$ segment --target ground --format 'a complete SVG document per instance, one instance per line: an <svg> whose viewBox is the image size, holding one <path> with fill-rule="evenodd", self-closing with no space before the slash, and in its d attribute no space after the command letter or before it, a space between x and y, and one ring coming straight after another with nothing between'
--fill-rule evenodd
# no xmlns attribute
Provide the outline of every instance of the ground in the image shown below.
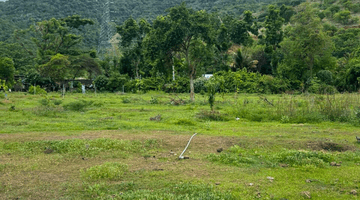
<svg viewBox="0 0 360 200"><path fill-rule="evenodd" d="M177 95L153 92L146 94L68 94L63 100L59 94L52 93L45 96L16 93L9 94L9 99L0 102L0 199L245 199L358 199L360 183L360 144L355 141L360 129L353 123L324 121L316 123L281 123L277 120L267 120L255 121L240 117L238 121L236 112L247 100L259 105L268 106L257 95L237 94L217 96L216 111L219 119L207 118L209 110L205 96L198 95L195 103L187 102L188 96L184 94ZM193 133L197 133L185 154L189 159L179 160L178 158ZM275 104L288 96L268 95L268 99ZM161 119L149 120L160 114ZM218 148L223 148L223 152L217 152ZM299 100L308 97L298 96Z"/></svg>

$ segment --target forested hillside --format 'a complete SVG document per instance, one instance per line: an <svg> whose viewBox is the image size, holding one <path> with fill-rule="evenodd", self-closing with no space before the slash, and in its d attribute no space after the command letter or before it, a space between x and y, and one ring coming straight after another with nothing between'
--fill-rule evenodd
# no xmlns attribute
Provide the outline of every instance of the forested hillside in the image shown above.
<svg viewBox="0 0 360 200"><path fill-rule="evenodd" d="M276 93L291 91L325 93L340 91L357 91L360 87L360 32L359 19L360 7L359 0L331 0L307 2L280 0L272 2L228 1L189 1L185 3L153 1L148 2L134 1L114 1L106 5L97 1L82 2L78 1L43 1L39 4L16 0L1 2L1 31L0 52L0 65L7 74L1 72L0 76L10 87L15 83L9 74L25 75L25 82L42 86L55 88L59 82L80 77L93 79L101 91L118 91L122 89L133 91L163 90L169 92L188 92L190 87L191 94L209 89L205 87L207 81L198 78L205 73L215 74L217 91L228 92L238 91ZM99 51L99 46L104 40L106 44L103 52ZM109 35L109 23L113 30ZM112 36L111 43L107 43ZM116 32L118 37L113 37ZM11 32L16 29L15 34Z"/></svg>
<svg viewBox="0 0 360 200"><path fill-rule="evenodd" d="M97 24L96 29L99 30L100 28L98 23L102 20L104 1L92 0L35 0L31 1L23 0L10 0L5 2L0 2L0 42L8 39L14 30L19 28L22 29L28 28L34 21L36 22L53 18L57 18L58 19L76 14L86 18L94 19ZM144 18L150 21L154 19L159 15L165 13L165 10L173 6L180 4L183 0L166 1L162 0L112 0L110 3L110 17L113 22L117 23L121 23L131 16L136 19L139 18ZM214 1L206 0L187 0L186 3L196 10L205 10L209 12L217 11L220 13L224 13L240 15L243 11L247 10L258 11L263 5L267 5L275 0L261 0L257 1L249 0L218 0Z"/></svg>

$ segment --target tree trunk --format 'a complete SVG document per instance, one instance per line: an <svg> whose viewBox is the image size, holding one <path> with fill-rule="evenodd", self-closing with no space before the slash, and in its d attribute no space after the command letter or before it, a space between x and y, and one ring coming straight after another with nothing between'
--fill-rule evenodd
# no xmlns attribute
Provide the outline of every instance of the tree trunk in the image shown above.
<svg viewBox="0 0 360 200"><path fill-rule="evenodd" d="M194 101L194 85L193 74L190 74L190 98L193 103Z"/></svg>
<svg viewBox="0 0 360 200"><path fill-rule="evenodd" d="M195 71L194 67L192 67L190 62L188 48L186 51L186 59L188 66L190 78L190 99L193 103L194 101L194 80L193 82L194 74L194 69Z"/></svg>

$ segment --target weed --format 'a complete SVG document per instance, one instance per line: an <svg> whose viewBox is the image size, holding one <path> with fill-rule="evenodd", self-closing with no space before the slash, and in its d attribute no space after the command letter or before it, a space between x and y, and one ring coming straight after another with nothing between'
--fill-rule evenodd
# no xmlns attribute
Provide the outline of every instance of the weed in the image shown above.
<svg viewBox="0 0 360 200"><path fill-rule="evenodd" d="M196 125L195 122L192 122L194 121L186 118L181 118L183 119L179 119L174 122L174 124L179 125L194 126Z"/></svg>
<svg viewBox="0 0 360 200"><path fill-rule="evenodd" d="M129 98L122 98L122 103L127 104L127 103L131 103L131 99Z"/></svg>
<svg viewBox="0 0 360 200"><path fill-rule="evenodd" d="M153 97L152 95L150 102L150 104L159 104L159 101L157 97Z"/></svg>
<svg viewBox="0 0 360 200"><path fill-rule="evenodd" d="M80 101L71 102L67 104L66 104L63 106L65 110L75 111L80 112L80 111L83 112L87 110L87 109L95 102L91 101L80 100Z"/></svg>
<svg viewBox="0 0 360 200"><path fill-rule="evenodd" d="M282 152L278 153L274 155L274 160L275 160L279 163L283 163L287 164L292 167L305 166L311 165L317 167L323 167L327 166L330 162L334 160L334 157L330 154L321 152L311 151L305 151L289 150L285 150Z"/></svg>
<svg viewBox="0 0 360 200"><path fill-rule="evenodd" d="M159 115L152 117L150 117L150 121L161 121L161 116L159 113Z"/></svg>
<svg viewBox="0 0 360 200"><path fill-rule="evenodd" d="M288 116L282 116L281 119L281 123L289 123L290 120Z"/></svg>
<svg viewBox="0 0 360 200"><path fill-rule="evenodd" d="M257 157L251 154L250 154L236 145L234 145L225 152L224 153L216 154L208 154L207 159L213 162L215 162L229 165L240 166L258 164L262 161Z"/></svg>
<svg viewBox="0 0 360 200"><path fill-rule="evenodd" d="M47 94L47 92L38 85L34 87L34 86L31 85L29 88L28 93L31 94Z"/></svg>
<svg viewBox="0 0 360 200"><path fill-rule="evenodd" d="M218 111L202 111L198 113L197 112L196 117L202 120L217 121L229 121L229 119L226 114L222 114Z"/></svg>
<svg viewBox="0 0 360 200"><path fill-rule="evenodd" d="M9 111L15 111L16 109L14 105L11 105L9 109Z"/></svg>
<svg viewBox="0 0 360 200"><path fill-rule="evenodd" d="M155 148L159 147L159 144L157 139L149 139L144 142L144 146L147 148Z"/></svg>
<svg viewBox="0 0 360 200"><path fill-rule="evenodd" d="M62 104L62 100L55 100L53 101L54 105L61 105Z"/></svg>
<svg viewBox="0 0 360 200"><path fill-rule="evenodd" d="M102 179L115 180L119 180L124 174L124 173L128 171L128 166L125 164L119 163L107 162L101 165L91 167L85 170L81 170L81 176L86 179L97 180Z"/></svg>

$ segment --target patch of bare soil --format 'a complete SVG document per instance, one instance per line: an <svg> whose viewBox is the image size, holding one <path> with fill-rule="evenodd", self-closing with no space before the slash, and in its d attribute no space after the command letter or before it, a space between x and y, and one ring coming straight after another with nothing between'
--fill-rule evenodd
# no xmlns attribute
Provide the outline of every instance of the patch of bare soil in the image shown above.
<svg viewBox="0 0 360 200"><path fill-rule="evenodd" d="M307 144L310 149L315 150L320 150L333 151L342 152L349 151L353 151L357 149L355 148L357 147L344 144L340 144L332 142L314 141L309 141Z"/></svg>

